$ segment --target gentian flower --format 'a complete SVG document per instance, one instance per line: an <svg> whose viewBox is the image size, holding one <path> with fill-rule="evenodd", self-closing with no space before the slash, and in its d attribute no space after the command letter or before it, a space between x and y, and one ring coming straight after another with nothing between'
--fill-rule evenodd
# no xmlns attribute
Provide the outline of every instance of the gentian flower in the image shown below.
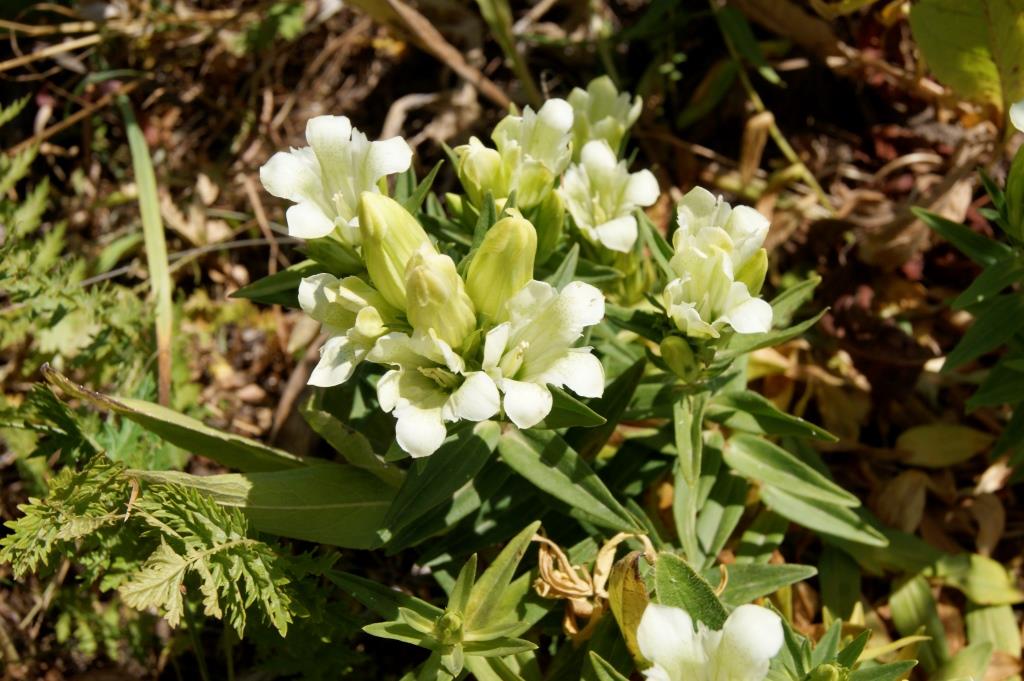
<svg viewBox="0 0 1024 681"><path fill-rule="evenodd" d="M654 174L646 169L630 174L625 161L619 161L605 140L587 142L582 151L580 163L570 167L565 174L559 191L568 210L580 231L587 240L611 250L626 253L631 250L638 236L638 226L634 211L638 208L653 205L661 192Z"/></svg>
<svg viewBox="0 0 1024 681"><path fill-rule="evenodd" d="M653 665L643 672L646 678L655 681L762 681L767 675L771 659L779 652L783 643L783 631L780 618L770 610L756 605L743 605L736 608L728 617L721 631L709 630L704 623L698 623L695 629L691 616L683 609L651 603L645 608L637 633L637 641L642 655Z"/></svg>
<svg viewBox="0 0 1024 681"><path fill-rule="evenodd" d="M638 95L631 100L628 93L619 93L610 77L603 76L589 82L586 89L574 88L567 99L574 111L573 137L574 141L573 154L575 160L579 161L584 145L590 140L604 140L615 153L619 152L621 144L626 132L635 122L639 116L642 108L642 100Z"/></svg>
<svg viewBox="0 0 1024 681"><path fill-rule="evenodd" d="M309 120L306 129L307 147L292 149L288 152L276 152L260 170L260 178L267 191L273 195L296 203L285 212L290 236L308 239L322 238L335 233L343 243L354 247L360 243L358 208L360 195L364 192L379 192L378 182L382 177L407 170L411 164L412 151L404 139L397 137L381 141L369 141L365 135L352 127L346 116L319 116Z"/></svg>

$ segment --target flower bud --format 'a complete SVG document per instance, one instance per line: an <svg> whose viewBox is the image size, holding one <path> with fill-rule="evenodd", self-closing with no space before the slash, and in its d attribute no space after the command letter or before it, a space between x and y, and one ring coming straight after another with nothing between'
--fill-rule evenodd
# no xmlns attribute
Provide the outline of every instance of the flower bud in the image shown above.
<svg viewBox="0 0 1024 681"><path fill-rule="evenodd" d="M359 218L363 255L369 275L375 287L389 303L400 310L406 309L405 273L407 264L413 255L425 247L431 254L436 252L426 233L414 217L396 201L381 194L363 192L360 197L359 208Z"/></svg>
<svg viewBox="0 0 1024 681"><path fill-rule="evenodd" d="M476 329L476 316L473 304L451 258L437 253L431 249L417 252L409 259L405 280L405 288L407 296L407 316L414 329L425 331L433 329L437 336L454 349L460 348L464 340Z"/></svg>
<svg viewBox="0 0 1024 681"><path fill-rule="evenodd" d="M693 381L699 373L699 366L692 349L687 341L679 336L671 335L662 340L660 346L662 359L672 372L687 382Z"/></svg>
<svg viewBox="0 0 1024 681"><path fill-rule="evenodd" d="M525 286L532 279L537 242L537 234L532 224L521 216L511 216L498 220L485 235L469 266L467 276L467 290L480 313L495 321L501 314L506 301Z"/></svg>
<svg viewBox="0 0 1024 681"><path fill-rule="evenodd" d="M537 263L541 264L545 263L558 247L564 233L565 217L565 210L563 201L559 192L551 191L537 205L526 211L527 216L535 227L537 234Z"/></svg>
<svg viewBox="0 0 1024 681"><path fill-rule="evenodd" d="M850 674L848 669L840 665L829 663L823 663L811 671L808 677L810 681L847 681Z"/></svg>
<svg viewBox="0 0 1024 681"><path fill-rule="evenodd" d="M459 178L471 202L477 206L481 206L485 197L489 192L495 199L507 197L509 190L508 175L505 171L502 157L497 150L486 147L476 138L472 138L469 144L461 146L456 149L459 158L457 172Z"/></svg>
<svg viewBox="0 0 1024 681"><path fill-rule="evenodd" d="M766 276L768 265L767 249L759 248L740 268L735 275L735 280L744 283L752 296L757 296L760 292Z"/></svg>

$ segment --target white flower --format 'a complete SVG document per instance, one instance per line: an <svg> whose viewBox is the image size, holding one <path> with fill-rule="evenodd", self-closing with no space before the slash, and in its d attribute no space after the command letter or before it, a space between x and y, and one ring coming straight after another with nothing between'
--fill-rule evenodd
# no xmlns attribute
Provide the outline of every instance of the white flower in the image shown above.
<svg viewBox="0 0 1024 681"><path fill-rule="evenodd" d="M581 232L587 240L618 252L630 252L638 236L637 220L633 213L638 207L646 207L655 204L660 192L656 177L647 169L630 174L626 162L618 160L612 149L605 140L589 141L583 148L580 163L569 168L565 174L559 190L570 213Z"/></svg>
<svg viewBox="0 0 1024 681"><path fill-rule="evenodd" d="M483 421L498 413L500 398L493 380L484 371L466 372L464 360L431 330L414 332L412 336L402 333L393 332L379 338L367 357L370 361L395 367L384 374L377 383L377 395L381 409L396 416L396 440L400 447L414 457L428 456L440 447L447 435L445 423L462 420Z"/></svg>
<svg viewBox="0 0 1024 681"><path fill-rule="evenodd" d="M377 338L387 331L387 324L394 323L397 313L374 288L357 277L347 277L340 280L330 274L322 273L303 279L299 285L298 297L301 308L315 320L321 322L323 328L330 336L320 350L320 360L312 372L308 384L325 388L346 382L372 347Z"/></svg>
<svg viewBox="0 0 1024 681"><path fill-rule="evenodd" d="M1009 117L1012 125L1019 131L1024 132L1024 99L1011 105L1009 111Z"/></svg>
<svg viewBox="0 0 1024 681"><path fill-rule="evenodd" d="M701 239L674 256L671 263L679 278L672 280L666 287L663 294L667 312L679 329L689 336L701 338L718 338L724 326L730 326L735 332L743 334L766 332L770 329L773 315L771 305L751 295L745 283L734 280L730 253L719 243L712 242L710 238L719 235L705 234Z"/></svg>
<svg viewBox="0 0 1024 681"><path fill-rule="evenodd" d="M641 654L654 665L643 672L646 678L657 681L762 681L767 675L771 659L779 652L783 643L783 631L780 618L768 609L755 605L741 605L731 613L720 631L709 630L703 623L698 623L695 631L693 621L687 612L679 608L651 603L646 607L637 631L637 639Z"/></svg>
<svg viewBox="0 0 1024 681"><path fill-rule="evenodd" d="M578 160L584 145L591 140L603 139L617 153L620 149L621 143L626 131L633 125L639 116L642 108L642 99L638 96L630 100L628 93L619 93L610 77L603 76L589 82L586 89L574 88L567 99L574 110L574 158Z"/></svg>
<svg viewBox="0 0 1024 681"><path fill-rule="evenodd" d="M597 324L604 317L604 297L597 288L582 282L571 282L559 292L549 284L532 280L506 303L506 321L491 329L485 337L482 367L493 379L504 395L503 404L507 417L520 428L529 428L543 420L551 411L553 399L548 386L566 387L583 397L599 397L604 393L604 369L589 347L573 347L583 333L585 327Z"/></svg>
<svg viewBox="0 0 1024 681"><path fill-rule="evenodd" d="M285 212L290 236L311 239L325 237L336 230L343 242L355 246L361 241L358 226L358 201L362 191L379 192L378 180L387 175L405 171L410 167L412 151L403 138L395 137L387 140L370 142L365 135L352 127L346 116L319 116L309 120L306 129L306 138L309 146L275 154L260 170L261 181L270 194L296 203Z"/></svg>
<svg viewBox="0 0 1024 681"><path fill-rule="evenodd" d="M678 209L677 218L678 229L673 236L673 244L677 253L685 252L696 239L713 240L728 251L735 272L744 266L762 246L769 229L769 220L754 209L746 206L732 207L720 197L716 197L710 192L700 187L695 187L683 197ZM728 239L721 239L722 234Z"/></svg>

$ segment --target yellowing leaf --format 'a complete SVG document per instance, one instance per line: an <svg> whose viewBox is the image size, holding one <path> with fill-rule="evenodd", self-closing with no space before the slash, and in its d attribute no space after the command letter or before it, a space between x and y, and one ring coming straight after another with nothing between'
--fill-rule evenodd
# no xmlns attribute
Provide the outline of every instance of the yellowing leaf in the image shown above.
<svg viewBox="0 0 1024 681"><path fill-rule="evenodd" d="M936 423L914 427L901 434L897 440L897 448L904 451L906 456L905 460L908 464L932 468L940 468L956 464L967 460L988 448L992 442L992 437L985 433L969 427L953 424Z"/></svg>
<svg viewBox="0 0 1024 681"><path fill-rule="evenodd" d="M938 79L966 99L993 106L1000 111L1024 96L1024 71L1019 67L1024 61L1024 0L920 0L912 5L910 15L911 29L927 64Z"/></svg>

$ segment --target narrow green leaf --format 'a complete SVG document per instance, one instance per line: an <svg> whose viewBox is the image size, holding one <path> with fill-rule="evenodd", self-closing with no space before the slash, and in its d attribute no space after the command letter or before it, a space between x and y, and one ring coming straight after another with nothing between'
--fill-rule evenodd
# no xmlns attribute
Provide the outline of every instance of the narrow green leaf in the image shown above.
<svg viewBox="0 0 1024 681"><path fill-rule="evenodd" d="M917 660L906 660L887 664L862 668L852 671L849 677L849 681L897 681L904 678L908 672L916 666Z"/></svg>
<svg viewBox="0 0 1024 681"><path fill-rule="evenodd" d="M772 594L784 587L809 579L817 574L815 566L794 564L764 564L746 563L726 566L728 578L725 589L718 598L727 606L735 607ZM722 579L721 572L717 567L703 572L702 575L713 588L717 589Z"/></svg>
<svg viewBox="0 0 1024 681"><path fill-rule="evenodd" d="M464 629L469 632L491 626L497 621L510 615L514 616L514 611L497 612L497 606L501 601L512 580L516 569L540 526L540 521L535 521L526 527L507 544L476 582L469 596L465 610Z"/></svg>
<svg viewBox="0 0 1024 681"><path fill-rule="evenodd" d="M906 580L894 590L890 598L890 605L894 626L903 637L923 633L932 638L919 648L922 664L927 672L933 673L943 665L949 658L947 643L943 626L928 582L919 574Z"/></svg>
<svg viewBox="0 0 1024 681"><path fill-rule="evenodd" d="M276 304L295 309L299 308L298 297L298 288L302 279L324 271L323 266L312 260L307 260L291 266L274 274L262 278L233 292L229 297L236 298L242 298L269 305Z"/></svg>
<svg viewBox="0 0 1024 681"><path fill-rule="evenodd" d="M976 318L953 351L949 353L943 366L943 371L950 371L1004 344L1024 327L1024 295L1016 294L1008 294L993 298L989 304L978 310Z"/></svg>
<svg viewBox="0 0 1024 681"><path fill-rule="evenodd" d="M399 608L407 608L426 618L434 620L443 615L445 611L420 599L381 583L352 574L336 570L330 570L325 573L328 579L376 614L387 619L396 620L399 616Z"/></svg>
<svg viewBox="0 0 1024 681"><path fill-rule="evenodd" d="M965 618L968 640L974 643L988 642L992 645L994 651L1001 651L1017 657L1022 649L1022 636L1012 607L1008 605L979 606L968 603L967 613Z"/></svg>
<svg viewBox="0 0 1024 681"><path fill-rule="evenodd" d="M431 456L415 460L409 470L384 521L385 536L389 538L439 504L452 499L453 495L479 472L490 457L497 443L500 428L496 422L487 421L459 429Z"/></svg>
<svg viewBox="0 0 1024 681"><path fill-rule="evenodd" d="M590 651L589 654L598 681L628 681L628 679L617 671L613 666L594 651Z"/></svg>
<svg viewBox="0 0 1024 681"><path fill-rule="evenodd" d="M818 314L800 323L785 329L770 331L765 333L745 334L735 334L725 350L716 357L716 362L728 362L761 348L777 346L800 336L815 325L828 310L821 310Z"/></svg>
<svg viewBox="0 0 1024 681"><path fill-rule="evenodd" d="M955 309L962 309L984 303L999 294L1007 287L1024 279L1024 260L1016 253L986 268L950 305Z"/></svg>
<svg viewBox="0 0 1024 681"><path fill-rule="evenodd" d="M978 264L986 267L994 264L1002 259L1012 255L1012 251L1009 246L978 233L967 227L915 206L912 211L915 216L948 241L970 259Z"/></svg>
<svg viewBox="0 0 1024 681"><path fill-rule="evenodd" d="M292 454L237 435L220 431L210 427L197 420L156 404L125 397L113 398L87 389L74 383L46 364L42 371L49 382L67 393L84 400L103 411L115 413L131 420L165 440L183 449L212 459L225 466L248 472L269 471L301 467L321 462L313 460L304 460Z"/></svg>
<svg viewBox="0 0 1024 681"><path fill-rule="evenodd" d="M785 450L757 436L738 434L732 436L725 445L724 456L725 462L735 471L749 478L783 490L792 495L797 495L806 499L844 507L856 507L860 505L859 499L833 482L816 470Z"/></svg>
<svg viewBox="0 0 1024 681"><path fill-rule="evenodd" d="M764 485L761 490L761 495L764 501L774 512L804 527L851 541L856 543L882 547L888 544L886 537L849 508L818 501L812 501L789 493L771 485Z"/></svg>
<svg viewBox="0 0 1024 681"><path fill-rule="evenodd" d="M502 458L511 468L542 490L568 506L570 514L617 531L634 532L643 530L615 498L586 462L560 437L550 431L521 431L510 427L501 437L498 448Z"/></svg>
<svg viewBox="0 0 1024 681"><path fill-rule="evenodd" d="M321 465L280 471L200 476L174 471L132 471L132 475L141 479L173 483L207 492L219 505L240 508L258 530L275 535L349 548L375 549L380 543L377 533L394 495L394 489L363 470L350 466L326 463Z"/></svg>
<svg viewBox="0 0 1024 681"><path fill-rule="evenodd" d="M826 430L800 418L781 411L771 402L760 394L747 390L717 393L708 407L707 418L736 430L769 435L789 435L811 437L835 443L838 439Z"/></svg>
<svg viewBox="0 0 1024 681"><path fill-rule="evenodd" d="M429 192L438 173L444 163L443 159L438 161L432 169L416 187L414 191L406 198L402 201L402 205L411 213L416 214L420 209Z"/></svg>
<svg viewBox="0 0 1024 681"><path fill-rule="evenodd" d="M535 427L540 428L557 429L569 427L585 427L589 428L606 424L606 419L571 394L553 385L548 386L553 398L552 409L542 422Z"/></svg>
<svg viewBox="0 0 1024 681"><path fill-rule="evenodd" d="M965 679L980 679L984 677L993 651L993 645L987 641L979 643L972 643L959 650L956 655L945 664L931 677L932 681L961 681Z"/></svg>
<svg viewBox="0 0 1024 681"><path fill-rule="evenodd" d="M476 581L477 561L477 554L473 553L461 569L454 585L451 590L449 597L448 610L455 612L465 614L470 600L470 595Z"/></svg>
<svg viewBox="0 0 1024 681"><path fill-rule="evenodd" d="M393 487L399 487L405 479L405 472L398 467L387 462L373 451L372 445L366 437L353 429L331 414L315 407L310 403L301 408L301 414L314 431L352 465L367 471Z"/></svg>

